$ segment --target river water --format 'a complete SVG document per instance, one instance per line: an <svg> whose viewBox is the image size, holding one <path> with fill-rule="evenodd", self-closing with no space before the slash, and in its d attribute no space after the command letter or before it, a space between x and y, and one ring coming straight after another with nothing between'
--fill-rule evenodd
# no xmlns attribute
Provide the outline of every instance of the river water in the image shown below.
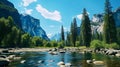
<svg viewBox="0 0 120 67"><path fill-rule="evenodd" d="M120 67L120 58L116 57L103 55L102 54L98 54L92 53L94 54L88 53L83 53L85 54L77 52L70 53L72 52L60 53L56 54L58 55L52 55L47 52L26 52L20 55L21 57L22 55L22 59L20 60L12 61L14 62L10 63L9 67L60 67L56 64L61 61L62 61L66 64L67 63L69 63L73 65L70 67ZM85 61L89 60L93 60L91 59L99 60L104 62L104 65L97 65L90 63L92 64L89 64ZM25 60L25 62L23 63L20 62L22 61Z"/></svg>

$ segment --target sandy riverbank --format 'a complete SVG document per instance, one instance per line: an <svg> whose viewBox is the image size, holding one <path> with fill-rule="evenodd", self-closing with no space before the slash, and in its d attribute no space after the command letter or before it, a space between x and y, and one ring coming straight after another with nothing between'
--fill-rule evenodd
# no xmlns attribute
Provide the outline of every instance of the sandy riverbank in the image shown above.
<svg viewBox="0 0 120 67"><path fill-rule="evenodd" d="M52 48L16 48L18 49L11 48L13 49L8 51L11 52L40 52L38 51L43 52L50 50ZM0 47L0 52L4 50L7 50L2 48L2 50Z"/></svg>

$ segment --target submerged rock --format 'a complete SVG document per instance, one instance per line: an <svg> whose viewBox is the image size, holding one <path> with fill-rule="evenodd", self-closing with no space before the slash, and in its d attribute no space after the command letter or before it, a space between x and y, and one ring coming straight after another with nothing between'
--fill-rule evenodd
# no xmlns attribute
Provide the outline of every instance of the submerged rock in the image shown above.
<svg viewBox="0 0 120 67"><path fill-rule="evenodd" d="M104 65L104 62L102 61L94 61L93 64L98 65Z"/></svg>
<svg viewBox="0 0 120 67"><path fill-rule="evenodd" d="M25 63L26 60L22 60L20 63L22 64Z"/></svg>

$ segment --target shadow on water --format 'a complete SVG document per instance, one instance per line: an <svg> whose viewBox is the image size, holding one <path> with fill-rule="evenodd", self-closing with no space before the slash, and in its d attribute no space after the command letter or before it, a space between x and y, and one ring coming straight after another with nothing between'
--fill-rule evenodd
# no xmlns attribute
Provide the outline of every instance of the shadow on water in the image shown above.
<svg viewBox="0 0 120 67"><path fill-rule="evenodd" d="M103 55L99 54L92 53L94 54L88 53L83 53L85 54L76 52L71 53L71 52L62 53L58 53L58 55L52 55L47 52L28 52L23 55L20 56L24 57L20 60L16 61L13 63L11 63L9 67L58 67L57 64L58 62L63 61L66 63L70 63L73 65L70 67L120 67L120 58ZM89 60L93 60L92 59L103 61L104 61L105 65L101 66L100 65L98 66L94 65L93 63L89 64L85 61ZM20 63L21 60L26 60L25 63Z"/></svg>

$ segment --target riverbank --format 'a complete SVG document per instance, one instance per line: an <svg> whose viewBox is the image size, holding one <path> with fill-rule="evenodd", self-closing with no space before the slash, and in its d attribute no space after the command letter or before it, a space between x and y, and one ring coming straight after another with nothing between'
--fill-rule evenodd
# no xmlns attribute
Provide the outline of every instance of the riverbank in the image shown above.
<svg viewBox="0 0 120 67"><path fill-rule="evenodd" d="M10 52L44 52L49 50L53 48L9 48L11 49L5 48L7 49L3 48L5 49L1 48L0 47L0 52L5 51L3 50L8 50Z"/></svg>
<svg viewBox="0 0 120 67"><path fill-rule="evenodd" d="M8 50L10 52L39 52L40 51L41 52L45 52L51 50L55 48L56 48L58 47L53 47L49 48L45 47L41 47L37 48L0 48L0 52L2 52L4 50ZM63 49L67 49L71 51L82 50L83 51L87 49L84 47L79 47L81 48L77 47L66 47Z"/></svg>

